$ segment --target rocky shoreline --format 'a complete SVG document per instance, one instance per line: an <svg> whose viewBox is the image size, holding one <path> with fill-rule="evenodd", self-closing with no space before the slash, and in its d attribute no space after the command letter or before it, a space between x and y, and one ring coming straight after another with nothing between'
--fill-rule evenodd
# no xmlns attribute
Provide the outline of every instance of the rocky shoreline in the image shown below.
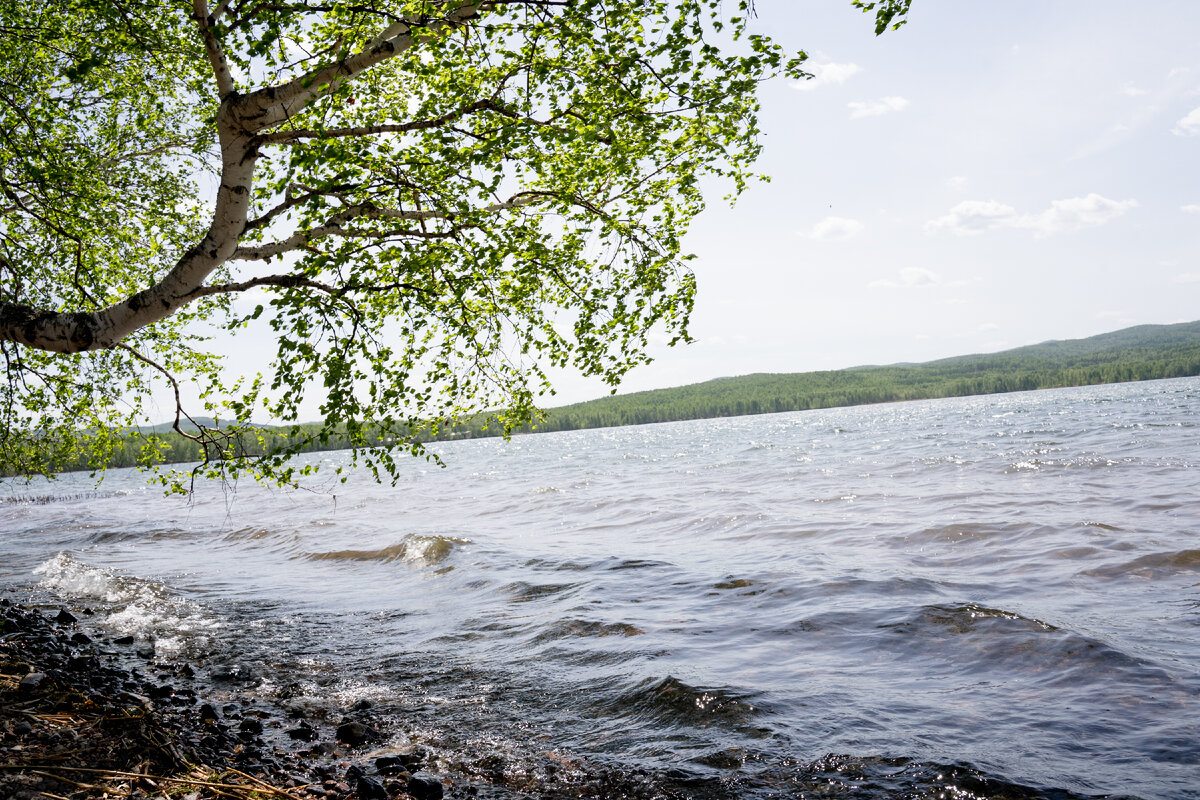
<svg viewBox="0 0 1200 800"><path fill-rule="evenodd" d="M382 737L384 721L373 717L368 703L355 705L333 730L299 719L286 719L247 701L213 703L189 665L152 662L152 653L136 653L143 667L122 664L121 651L136 646L131 637L96 641L80 628L78 617L88 610L38 609L0 599L0 796L11 800L169 797L190 800L269 798L299 800L437 800L445 795L470 796L477 792L474 786L453 787L449 781L422 771L427 754L419 748L372 759L366 756L366 746Z"/></svg>

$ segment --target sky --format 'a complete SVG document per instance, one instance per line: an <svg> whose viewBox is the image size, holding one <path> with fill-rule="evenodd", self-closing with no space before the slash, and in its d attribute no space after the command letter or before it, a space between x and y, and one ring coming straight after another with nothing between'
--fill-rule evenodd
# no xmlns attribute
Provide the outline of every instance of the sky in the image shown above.
<svg viewBox="0 0 1200 800"><path fill-rule="evenodd" d="M876 38L872 19L843 0L757 0L757 32L769 34L790 51L805 50L814 79L801 83L780 79L762 87L764 152L758 166L773 180L752 186L731 209L721 198L726 188L714 184L711 203L685 241L699 285L690 346L654 349L656 361L629 374L620 394L755 372L796 372L926 360L1088 336L1138 324L1167 324L1200 318L1200 1L1170 0L1137 3L1102 0L1007 0L1004 4L947 0L915 0L906 26ZM606 395L605 386L560 372L552 406Z"/></svg>
<svg viewBox="0 0 1200 800"><path fill-rule="evenodd" d="M669 349L663 336L652 348L655 361L628 374L619 394L758 372L786 373L907 362L1002 350L1054 339L1081 338L1139 324L1167 324L1200 319L1200 10L1198 0L1007 0L1003 3L956 0L914 0L907 25L876 38L873 19L844 0L756 0L755 32L769 34L789 52L806 51L811 81L779 79L761 86L763 151L758 167L773 180L752 185L732 208L722 199L730 187L711 183L709 205L684 241L699 287L691 329L696 343ZM610 388L568 370L551 372L557 394L542 401L548 407L603 397ZM240 342L227 359L233 372L253 374L273 344ZM315 399L305 418L318 418Z"/></svg>

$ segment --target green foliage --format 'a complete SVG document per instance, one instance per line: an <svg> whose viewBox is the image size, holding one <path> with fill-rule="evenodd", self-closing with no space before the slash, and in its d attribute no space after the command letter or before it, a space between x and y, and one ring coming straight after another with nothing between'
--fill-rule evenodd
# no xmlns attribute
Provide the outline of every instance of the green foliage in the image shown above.
<svg viewBox="0 0 1200 800"><path fill-rule="evenodd" d="M394 474L393 449L422 453L422 441L495 407L490 430L509 431L536 418L535 400L549 389L546 368L570 366L615 386L629 369L644 362L652 329L685 343L695 287L680 240L705 203L699 187L706 178L724 179L736 195L746 187L759 152L756 86L774 75L802 76L803 53L792 58L751 28L749 3L714 0L411 0L305 3L60 0L0 1L0 345L8 376L0 387L0 471L12 474L52 473L80 463L157 465L184 452L202 462L196 474L293 482L298 476L288 457L311 448L348 447L377 475ZM228 337L266 332L277 344L258 375L227 377L202 331ZM156 393L174 397L178 412L173 437L123 438ZM206 413L225 424L188 426L178 382L201 389ZM294 420L314 399L323 421L278 435L252 423L254 419ZM184 490L188 476L166 471L159 477L169 489ZM890 3L877 14L888 23L905 12Z"/></svg>
<svg viewBox="0 0 1200 800"><path fill-rule="evenodd" d="M853 0L853 5L859 8L865 13L874 13L876 17L875 34L881 35L890 28L894 30L898 29L908 21L904 18L910 9L912 0L880 0L876 1L860 0Z"/></svg>

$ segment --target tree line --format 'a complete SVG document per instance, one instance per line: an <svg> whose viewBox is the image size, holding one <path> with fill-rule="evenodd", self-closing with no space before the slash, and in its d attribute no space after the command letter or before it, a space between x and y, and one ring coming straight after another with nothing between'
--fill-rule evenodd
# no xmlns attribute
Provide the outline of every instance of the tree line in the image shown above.
<svg viewBox="0 0 1200 800"><path fill-rule="evenodd" d="M816 409L857 405L1195 376L1200 375L1200 326L1199 322L1168 326L1142 326L1086 339L1046 343L988 355L963 356L919 364L906 364L787 374L757 374L713 380L686 386L613 396L546 410L540 421L517 430L522 433L562 431ZM329 429L317 424L237 430L230 451L246 458L288 452L316 452L387 445L391 431L383 426ZM113 432L107 458L99 461L85 452L63 461L64 469L84 470L144 464L148 453L158 463L185 463L203 460L203 444L160 426L150 429ZM422 442L500 435L492 415L481 415L452 429L412 429L409 437ZM219 421L202 419L201 425L220 428Z"/></svg>

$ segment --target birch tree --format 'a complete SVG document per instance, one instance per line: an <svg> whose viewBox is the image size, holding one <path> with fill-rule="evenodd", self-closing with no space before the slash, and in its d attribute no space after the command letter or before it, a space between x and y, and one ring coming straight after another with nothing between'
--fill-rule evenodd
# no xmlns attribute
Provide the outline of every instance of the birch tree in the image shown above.
<svg viewBox="0 0 1200 800"><path fill-rule="evenodd" d="M350 436L367 467L395 474L394 448L422 452L418 436L488 409L502 428L533 419L551 367L570 367L615 385L629 369L646 361L650 331L684 343L696 285L680 240L704 203L700 188L722 178L732 196L744 190L759 152L756 86L775 75L803 78L803 53L788 55L758 31L750 4L704 0L211 0L0 0L0 347L6 371L0 393L0 472L50 474L84 450L101 462L113 442L149 413L156 395L171 398L176 429L205 446L200 473L290 482L299 476L289 456L336 431ZM257 328L276 342L256 375L226 376L212 340L246 338ZM291 445L265 457L243 458L258 420L293 421L315 403L321 427L295 430ZM186 407L184 382L205 399L199 408ZM148 438L143 459L156 462L159 444ZM201 413L222 425L187 424ZM168 472L161 479L178 488L184 477Z"/></svg>

